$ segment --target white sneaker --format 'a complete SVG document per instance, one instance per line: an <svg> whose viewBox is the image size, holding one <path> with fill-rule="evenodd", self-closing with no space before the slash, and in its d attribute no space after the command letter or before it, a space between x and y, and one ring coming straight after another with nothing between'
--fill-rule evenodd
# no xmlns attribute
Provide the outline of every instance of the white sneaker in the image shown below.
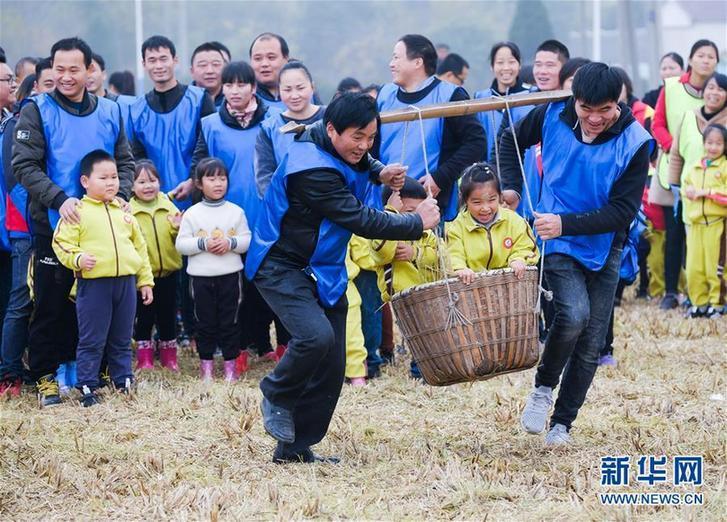
<svg viewBox="0 0 727 522"><path fill-rule="evenodd" d="M548 414L553 404L552 393L552 388L544 386L538 386L533 390L528 398L524 409L521 416L521 425L526 432L533 434L537 434L542 433L545 429Z"/></svg>
<svg viewBox="0 0 727 522"><path fill-rule="evenodd" d="M555 424L550 430L547 434L545 438L545 445L554 447L561 446L565 446L571 443L571 439L566 427L561 424Z"/></svg>

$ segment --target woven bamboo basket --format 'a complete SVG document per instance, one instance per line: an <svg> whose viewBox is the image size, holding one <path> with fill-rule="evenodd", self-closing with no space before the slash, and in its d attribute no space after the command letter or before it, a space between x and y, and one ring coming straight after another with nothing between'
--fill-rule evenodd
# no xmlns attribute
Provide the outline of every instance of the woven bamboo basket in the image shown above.
<svg viewBox="0 0 727 522"><path fill-rule="evenodd" d="M539 354L538 341L537 301L539 297L537 268L530 267L521 281L517 279L511 269L492 270L480 273L472 284L466 285L455 279L443 280L407 289L393 296L392 305L402 334L428 384L438 386L489 379L496 376L531 368L537 363ZM460 319L452 321L452 305L459 311Z"/></svg>

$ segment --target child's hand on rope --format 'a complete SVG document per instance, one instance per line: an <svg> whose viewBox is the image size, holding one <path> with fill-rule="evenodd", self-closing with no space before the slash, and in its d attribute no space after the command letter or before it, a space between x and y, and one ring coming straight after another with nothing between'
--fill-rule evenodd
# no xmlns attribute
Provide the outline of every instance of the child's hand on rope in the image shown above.
<svg viewBox="0 0 727 522"><path fill-rule="evenodd" d="M397 191L401 190L403 187L406 174L408 167L397 163L393 163L384 167L384 169L380 172L379 177L382 184L389 186L392 190Z"/></svg>
<svg viewBox="0 0 727 522"><path fill-rule="evenodd" d="M562 223L560 215L548 213L542 214L534 212L535 219L534 223L534 227L539 237L543 240L548 240L556 238L562 235Z"/></svg>
<svg viewBox="0 0 727 522"><path fill-rule="evenodd" d="M522 260L517 259L510 262L510 267L514 272L515 276L520 280L524 277L527 267L526 263Z"/></svg>

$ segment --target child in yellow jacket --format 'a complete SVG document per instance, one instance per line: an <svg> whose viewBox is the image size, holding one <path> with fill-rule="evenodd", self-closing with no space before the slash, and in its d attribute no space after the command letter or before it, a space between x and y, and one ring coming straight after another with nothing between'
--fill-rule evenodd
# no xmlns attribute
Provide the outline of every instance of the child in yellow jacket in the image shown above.
<svg viewBox="0 0 727 522"><path fill-rule="evenodd" d="M152 340L152 329L155 324L159 335L159 355L161 366L173 371L178 372L176 332L176 297L178 273L182 266L182 257L174 246L182 216L178 209L165 194L160 192L160 178L157 170L152 161L142 160L136 164L133 189L134 194L130 202L133 214L139 223L147 245L147 249L154 278L154 303L148 307L137 306L137 313L134 337L137 342L137 369L154 369L154 344Z"/></svg>
<svg viewBox="0 0 727 522"><path fill-rule="evenodd" d="M499 180L493 169L487 163L476 163L466 169L461 180L460 191L460 200L465 208L447 227L447 245L452 269L463 282L469 284L474 280L475 273L489 269L512 268L518 278L522 278L527 265L536 265L539 259L539 254L533 234L527 222L516 213L501 206L501 193Z"/></svg>
<svg viewBox="0 0 727 522"><path fill-rule="evenodd" d="M713 124L706 127L703 134L705 154L703 159L684 174L682 181L683 209L684 220L688 227L687 242L686 270L688 293L692 306L689 312L689 317L711 317L719 314L719 306L725 304L726 284L720 271L725 265L727 205L716 200L727 197L727 160L725 156L725 144L727 140L727 130L724 126Z"/></svg>
<svg viewBox="0 0 727 522"><path fill-rule="evenodd" d="M354 282L360 271L360 268L353 259L352 250L354 241L361 238L351 237L345 262L348 276L348 283L346 294L348 305L348 311L346 323L346 363L345 376L353 387L365 386L367 370L366 363L367 354L362 327L362 316L361 311L362 299Z"/></svg>
<svg viewBox="0 0 727 522"><path fill-rule="evenodd" d="M75 272L78 287L76 301L79 335L77 354L77 386L83 393L81 400L83 406L91 406L99 402L93 390L99 387L99 371L102 358L106 355L112 383L119 389L129 392L133 377L131 359L131 338L137 302L136 288L140 290L142 304L152 304L154 283L144 238L136 219L122 208L116 197L119 189L119 179L114 158L104 150L95 150L86 155L80 163L81 183L86 192L77 210L80 218L77 224L63 218L59 223L53 236L53 249L62 264Z"/></svg>

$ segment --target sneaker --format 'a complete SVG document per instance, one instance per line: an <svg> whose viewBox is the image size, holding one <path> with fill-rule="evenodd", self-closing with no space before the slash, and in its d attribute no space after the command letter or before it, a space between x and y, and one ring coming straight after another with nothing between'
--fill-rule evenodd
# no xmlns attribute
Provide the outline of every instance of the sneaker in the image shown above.
<svg viewBox="0 0 727 522"><path fill-rule="evenodd" d="M83 407L90 407L95 405L99 403L99 400L94 391L92 391L87 385L83 385L81 389L82 395L79 401Z"/></svg>
<svg viewBox="0 0 727 522"><path fill-rule="evenodd" d="M521 416L521 425L526 432L533 434L537 434L542 433L545 429L548 414L553 404L552 393L552 388L544 386L537 386L531 393L528 398L524 409Z"/></svg>
<svg viewBox="0 0 727 522"><path fill-rule="evenodd" d="M121 385L114 385L116 391L120 394L127 395L131 395L132 391L132 382L131 378L127 377Z"/></svg>
<svg viewBox="0 0 727 522"><path fill-rule="evenodd" d="M556 424L551 427L545 438L545 445L553 447L565 446L571 443L571 438L566 427L561 424Z"/></svg>
<svg viewBox="0 0 727 522"><path fill-rule="evenodd" d="M357 377L355 378L351 378L349 382L352 388L353 387L365 387L366 385L366 378L364 377Z"/></svg>
<svg viewBox="0 0 727 522"><path fill-rule="evenodd" d="M615 358L614 358L612 354L608 354L601 356L599 359L599 366L609 366L613 367L617 366L617 362Z"/></svg>
<svg viewBox="0 0 727 522"><path fill-rule="evenodd" d="M5 375L0 382L0 396L4 395L8 395L10 397L17 397L21 394L22 382L20 377L9 375Z"/></svg>
<svg viewBox="0 0 727 522"><path fill-rule="evenodd" d="M315 453L308 447L298 451L287 451L284 444L279 442L274 452L272 462L278 464L302 463L309 464L317 463L326 464L340 464L340 458L334 456L324 457Z"/></svg>
<svg viewBox="0 0 727 522"><path fill-rule="evenodd" d="M699 308L701 307L693 306L687 310L686 317L689 318L698 318L703 316L703 311Z"/></svg>
<svg viewBox="0 0 727 522"><path fill-rule="evenodd" d="M660 303L659 308L662 310L670 310L678 307L679 303L676 294L665 294Z"/></svg>
<svg viewBox="0 0 727 522"><path fill-rule="evenodd" d="M59 405L62 403L58 384L52 373L42 377L36 382L39 404L41 408L51 407Z"/></svg>
<svg viewBox="0 0 727 522"><path fill-rule="evenodd" d="M714 318L719 316L720 314L720 310L711 305L708 305L704 310L704 312L703 317L708 318Z"/></svg>
<svg viewBox="0 0 727 522"><path fill-rule="evenodd" d="M295 440L295 425L292 414L289 410L275 406L263 396L261 403L261 409L263 420L263 426L266 432L272 437L280 442L287 443L293 443Z"/></svg>

